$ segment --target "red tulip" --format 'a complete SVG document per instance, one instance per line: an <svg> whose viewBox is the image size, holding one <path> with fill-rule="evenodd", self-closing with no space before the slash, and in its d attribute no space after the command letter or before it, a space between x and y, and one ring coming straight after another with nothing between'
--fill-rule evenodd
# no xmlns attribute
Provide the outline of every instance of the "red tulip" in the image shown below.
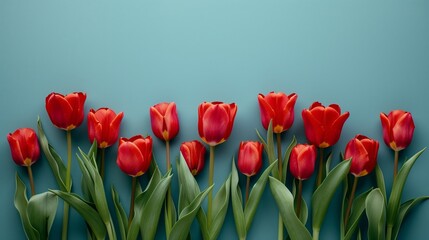
<svg viewBox="0 0 429 240"><path fill-rule="evenodd" d="M395 110L386 115L385 113L381 113L380 116L381 121L383 130L383 137L385 144L395 151L400 151L407 147L411 142L413 136L415 125L411 113L401 110Z"/></svg>
<svg viewBox="0 0 429 240"><path fill-rule="evenodd" d="M277 93L271 92L267 95L259 94L258 99L260 110L261 119L263 127L267 130L270 122L272 119L273 133L279 133L283 132L287 130L292 126L294 119L294 108L296 101L298 97L295 93L290 94L289 96L281 92Z"/></svg>
<svg viewBox="0 0 429 240"><path fill-rule="evenodd" d="M174 102L168 103L164 102L155 105L150 108L150 114L152 130L155 135L159 138L165 141L168 141L174 138L178 134L179 130L179 122L177 113L176 109L176 105Z"/></svg>
<svg viewBox="0 0 429 240"><path fill-rule="evenodd" d="M198 128L199 134L203 141L210 146L215 146L222 143L227 140L231 133L233 126L235 116L237 111L237 107L235 103L227 104L220 102L204 102L199 105L198 112Z"/></svg>
<svg viewBox="0 0 429 240"><path fill-rule="evenodd" d="M254 175L258 173L260 170L262 166L262 156L263 146L260 142L254 141L242 141L240 143L238 155L238 168L240 172L249 177Z"/></svg>
<svg viewBox="0 0 429 240"><path fill-rule="evenodd" d="M15 163L22 166L30 166L38 160L40 156L40 152L39 145L36 133L33 129L29 128L20 128L11 133L7 134L7 140L8 140L12 157Z"/></svg>
<svg viewBox="0 0 429 240"><path fill-rule="evenodd" d="M314 102L309 109L304 109L302 112L302 116L304 124L305 132L307 138L310 143L320 148L326 148L335 144L339 139L343 126L345 122L349 116L349 112L341 113L340 106L336 104L332 104L327 107L318 102Z"/></svg>
<svg viewBox="0 0 429 240"><path fill-rule="evenodd" d="M144 137L140 135L136 135L129 139L125 138L120 138L118 150L117 163L120 169L125 173L133 177L137 177L145 173L148 169L150 165L152 158L152 139L150 136Z"/></svg>
<svg viewBox="0 0 429 240"><path fill-rule="evenodd" d="M357 136L348 142L350 143L347 144L344 157L347 159L351 158L351 164L350 171L353 175L357 177L364 176L370 173L374 168L376 164L379 145L378 141L374 140L362 135L355 135Z"/></svg>
<svg viewBox="0 0 429 240"><path fill-rule="evenodd" d="M296 179L303 180L310 178L314 171L316 158L317 154L316 148L314 145L302 144L298 144L292 149L289 161L290 172Z"/></svg>
<svg viewBox="0 0 429 240"><path fill-rule="evenodd" d="M196 140L192 140L194 141L183 142L180 147L180 151L182 154L191 172L194 176L201 172L203 170L205 162L205 157L206 149L202 143Z"/></svg>
<svg viewBox="0 0 429 240"><path fill-rule="evenodd" d="M118 115L112 110L108 108L101 108L95 111L91 108L88 117L88 123L87 121L88 129L88 133L91 144L95 140L96 140L99 148L106 148L112 145L117 141L119 133L120 124L124 115L121 111Z"/></svg>
<svg viewBox="0 0 429 240"><path fill-rule="evenodd" d="M61 129L67 130L71 130L77 127L82 123L84 115L84 105L86 98L86 93L80 92L75 92L69 94L65 96L61 94L57 93L53 93L49 94L46 98L46 109L50 119L55 126Z"/></svg>

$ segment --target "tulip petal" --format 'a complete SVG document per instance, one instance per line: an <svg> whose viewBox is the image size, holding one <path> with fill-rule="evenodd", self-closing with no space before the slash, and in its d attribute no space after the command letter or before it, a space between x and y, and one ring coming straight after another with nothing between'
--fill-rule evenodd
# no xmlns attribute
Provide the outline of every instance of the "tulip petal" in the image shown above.
<svg viewBox="0 0 429 240"><path fill-rule="evenodd" d="M126 142L122 144L121 144L118 149L118 154L117 163L120 169L127 174L134 177L138 175L139 174L140 175L144 173L143 168L144 163L144 159L142 154L139 149L136 145L130 142Z"/></svg>
<svg viewBox="0 0 429 240"><path fill-rule="evenodd" d="M319 120L315 118L309 110L304 109L302 112L302 118L304 123L305 129L305 133L307 138L310 143L315 145L318 146L323 143L324 137L324 131L323 126L319 121Z"/></svg>
<svg viewBox="0 0 429 240"><path fill-rule="evenodd" d="M69 102L61 95L57 94L50 94L46 99L46 109L49 116L53 124L57 127L63 129L67 129L68 126L69 128L70 122L71 117L72 119L73 113L73 109Z"/></svg>
<svg viewBox="0 0 429 240"><path fill-rule="evenodd" d="M384 113L380 113L380 118L382 126L383 135L383 139L386 145L389 146L390 146L390 142L392 142L393 141L391 131L390 132L391 127L390 122L388 116Z"/></svg>
<svg viewBox="0 0 429 240"><path fill-rule="evenodd" d="M326 129L326 142L331 146L338 142L339 139L341 134L342 129L344 125L350 114L349 112L346 112L340 116L333 122L332 126L328 129Z"/></svg>
<svg viewBox="0 0 429 240"><path fill-rule="evenodd" d="M164 130L164 118L162 114L154 107L151 107L150 110L151 125L153 133L155 134L155 136L161 139L164 139L163 134L162 134Z"/></svg>
<svg viewBox="0 0 429 240"><path fill-rule="evenodd" d="M406 148L410 143L412 139L415 126L410 114L406 113L400 117L394 126L392 130L392 135L397 147L400 148L397 150L400 150Z"/></svg>
<svg viewBox="0 0 429 240"><path fill-rule="evenodd" d="M226 134L228 129L229 120L229 116L225 108L223 108L218 105L214 105L213 107L207 109L207 111L205 112L202 120L203 132L202 136L204 137L206 142L210 145L211 144L218 144L225 141Z"/></svg>

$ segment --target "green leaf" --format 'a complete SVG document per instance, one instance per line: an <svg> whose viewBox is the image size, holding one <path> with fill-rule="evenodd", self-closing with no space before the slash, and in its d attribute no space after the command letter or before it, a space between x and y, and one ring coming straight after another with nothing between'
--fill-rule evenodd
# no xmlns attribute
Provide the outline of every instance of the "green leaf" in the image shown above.
<svg viewBox="0 0 429 240"><path fill-rule="evenodd" d="M147 191L138 196L143 195L143 199L142 214L140 215L135 214L135 216L141 216L140 222L144 223L146 224L140 224L140 229L142 233L144 240L149 239L154 239L156 232L159 219L164 200L172 178L171 171L169 171L167 176L163 177L158 183L155 188L151 193Z"/></svg>
<svg viewBox="0 0 429 240"><path fill-rule="evenodd" d="M371 191L368 195L365 202L366 213L368 220L368 240L385 240L385 228L386 214L383 195L378 188Z"/></svg>
<svg viewBox="0 0 429 240"><path fill-rule="evenodd" d="M172 228L176 221L176 211L174 203L171 192L171 188L167 191L166 196L166 198L164 204L164 208L165 208L164 212L164 216L165 226L167 238L168 238L169 235L172 229Z"/></svg>
<svg viewBox="0 0 429 240"><path fill-rule="evenodd" d="M57 190L49 190L53 193L60 197L76 210L84 219L90 227L92 231L95 235L97 239L104 239L106 236L106 228L103 221L100 216L98 212L92 207L90 203L87 202L77 195L73 193L69 193Z"/></svg>
<svg viewBox="0 0 429 240"><path fill-rule="evenodd" d="M180 152L180 156L179 161L176 162L178 173L178 178L181 188L180 187L179 206L178 204L180 213L200 192L199 185L190 171L182 154Z"/></svg>
<svg viewBox="0 0 429 240"><path fill-rule="evenodd" d="M321 184L316 190L313 194L312 198L313 218L313 232L319 232L325 216L332 198L338 186L343 180L347 175L349 171L351 162L349 160L345 160L340 163L332 170L329 173Z"/></svg>
<svg viewBox="0 0 429 240"><path fill-rule="evenodd" d="M393 227L397 220L400 204L403 189L409 173L411 169L415 162L425 149L418 152L405 162L399 171L394 181L387 208L387 226Z"/></svg>
<svg viewBox="0 0 429 240"><path fill-rule="evenodd" d="M269 180L271 191L276 202L278 208L283 220L283 222L288 232L290 238L293 240L297 239L302 240L311 240L312 238L310 234L304 225L297 216L294 209L294 200L292 195L283 183L273 177L269 177Z"/></svg>
<svg viewBox="0 0 429 240"><path fill-rule="evenodd" d="M375 166L375 170L377 186L380 190L384 197L385 203L386 206L387 204L387 197L385 184L384 180L384 176L382 171L378 164Z"/></svg>
<svg viewBox="0 0 429 240"><path fill-rule="evenodd" d="M51 168L57 183L61 191L68 191L67 187L65 183L66 175L67 170L61 158L56 152L53 147L49 144L44 131L43 127L39 117L38 120L38 133L40 146L46 157ZM70 181L70 189L72 185Z"/></svg>
<svg viewBox="0 0 429 240"><path fill-rule="evenodd" d="M236 168L234 159L232 160L231 185L231 198L233 213L237 234L240 240L241 239L245 239L247 233L246 228L246 222L244 213L243 209L242 194L239 184L239 180L238 173Z"/></svg>
<svg viewBox="0 0 429 240"><path fill-rule="evenodd" d="M229 175L227 179L221 187L217 193L213 200L213 215L211 221L209 220L211 223L209 231L211 240L212 239L217 239L217 237L223 225L227 211L228 207L230 192L230 187L231 175Z"/></svg>
<svg viewBox="0 0 429 240"><path fill-rule="evenodd" d="M325 170L327 175L330 171L330 169L333 157L332 159L332 153L331 151L328 155L325 165Z"/></svg>
<svg viewBox="0 0 429 240"><path fill-rule="evenodd" d="M359 224L359 221L365 210L365 202L369 193L373 190L371 189L370 189L356 197L353 202L352 208L349 219L347 228L346 229L346 233L344 238L342 239L346 240L351 239Z"/></svg>
<svg viewBox="0 0 429 240"><path fill-rule="evenodd" d="M189 234L190 228L194 219L197 214L204 199L207 196L208 192L212 190L212 187L209 187L208 189L204 191L197 195L195 199L188 205L186 206L180 214L178 221L175 223L171 231L169 236L169 240L178 240L185 239L187 238Z"/></svg>
<svg viewBox="0 0 429 240"><path fill-rule="evenodd" d="M308 217L308 207L306 202L304 198L301 195L301 209L300 214L298 217L303 224L305 225L307 221ZM294 200L294 209L296 209L297 201L297 196L296 196L298 181L297 179L294 179L292 191L292 193Z"/></svg>
<svg viewBox="0 0 429 240"><path fill-rule="evenodd" d="M48 239L50 230L54 220L58 204L58 200L57 196L49 192L44 192L31 197L28 203L27 209L28 217L32 226L39 232L40 239Z"/></svg>
<svg viewBox="0 0 429 240"><path fill-rule="evenodd" d="M424 196L422 197L416 198L409 200L401 205L398 216L397 221L394 226L393 229L393 235L392 233L393 239L397 239L402 222L410 210L415 206L428 199L429 199L429 196Z"/></svg>
<svg viewBox="0 0 429 240"><path fill-rule="evenodd" d="M274 145L274 139L272 125L272 120L271 120L268 127L266 141L263 138L257 130L256 131L258 136L264 147L265 152L267 153L268 159L270 164L272 164L277 158L275 154ZM274 177L278 178L279 174L278 172L278 168L273 168L272 170L272 174Z"/></svg>
<svg viewBox="0 0 429 240"><path fill-rule="evenodd" d="M278 161L274 161L271 165L266 168L252 188L249 195L249 198L244 209L244 213L246 224L246 231L249 231L251 225L259 203L265 188L268 177L271 170L276 166L277 162Z"/></svg>
<svg viewBox="0 0 429 240"><path fill-rule="evenodd" d="M112 194L112 197L114 205L118 223L121 236L121 239L126 239L128 227L128 221L126 213L121 204L120 199L119 201L119 196L117 192L113 186L112 186L111 190ZM137 231L136 235L138 235L138 229L137 227Z"/></svg>
<svg viewBox="0 0 429 240"><path fill-rule="evenodd" d="M342 240L346 234L346 226L344 226L344 221L347 204L347 197L349 185L349 177L345 177L345 178L343 181L343 192L341 206L340 231L340 235ZM340 159L344 160L344 159L341 153L340 155L341 155Z"/></svg>
<svg viewBox="0 0 429 240"><path fill-rule="evenodd" d="M35 228L31 225L30 220L27 213L28 202L27 198L26 189L25 185L20 178L16 172L16 188L14 202L15 207L18 211L20 216L24 231L27 238L28 239L40 239L39 234Z"/></svg>
<svg viewBox="0 0 429 240"><path fill-rule="evenodd" d="M285 183L286 182L287 174L288 165L291 152L294 146L295 147L297 145L297 141L295 136L293 136L292 140L287 149L284 155L284 157L282 169L283 173L282 172L283 179L283 183Z"/></svg>

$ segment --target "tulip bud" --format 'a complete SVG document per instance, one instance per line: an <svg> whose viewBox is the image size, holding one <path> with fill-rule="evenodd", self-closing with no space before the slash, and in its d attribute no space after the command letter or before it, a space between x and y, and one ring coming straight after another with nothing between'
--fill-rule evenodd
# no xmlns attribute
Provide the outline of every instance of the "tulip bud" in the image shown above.
<svg viewBox="0 0 429 240"><path fill-rule="evenodd" d="M355 135L357 136L348 142L350 143L347 144L344 156L346 160L347 159L351 158L351 164L350 171L354 176L359 177L364 176L368 174L374 169L377 162L377 157L379 146L378 141L374 140L362 135Z"/></svg>
<svg viewBox="0 0 429 240"><path fill-rule="evenodd" d="M45 101L46 105L46 109L50 119L55 126L61 129L67 130L71 130L79 126L83 122L84 112L84 105L86 98L86 93L79 92L75 92L64 96L64 95L57 93L52 93L47 96Z"/></svg>
<svg viewBox="0 0 429 240"><path fill-rule="evenodd" d="M301 180L305 180L311 177L314 171L316 158L317 154L316 148L314 145L302 144L297 144L292 150L290 155L289 164L291 174L297 179Z"/></svg>
<svg viewBox="0 0 429 240"><path fill-rule="evenodd" d="M227 140L231 133L233 126L235 116L237 111L237 107L235 103L227 104L220 102L204 102L199 105L198 112L198 128L199 134L202 140L210 146L215 146L222 143Z"/></svg>
<svg viewBox="0 0 429 240"><path fill-rule="evenodd" d="M125 138L120 138L119 143L117 160L117 164L122 171L127 174L133 177L137 177L144 174L148 169L150 165L152 158L152 138L148 135L145 139L142 135L137 135L129 139Z"/></svg>
<svg viewBox="0 0 429 240"><path fill-rule="evenodd" d="M262 156L263 146L260 142L252 141L242 141L240 143L238 155L238 168L240 172L249 177L253 176L259 172L262 166Z"/></svg>
<svg viewBox="0 0 429 240"><path fill-rule="evenodd" d="M270 122L272 119L273 133L279 133L283 132L287 130L292 126L294 119L294 108L296 101L298 97L295 93L290 94L289 96L281 92L277 93L271 92L265 96L262 94L258 94L258 99L260 110L261 119L263 127L267 130Z"/></svg>
<svg viewBox="0 0 429 240"><path fill-rule="evenodd" d="M189 169L194 176L201 172L203 170L205 162L205 157L206 149L202 143L196 140L192 140L194 141L183 142L180 147L180 151L184 158L187 164Z"/></svg>
<svg viewBox="0 0 429 240"><path fill-rule="evenodd" d="M118 115L112 110L108 108L101 108L96 111L95 112L92 108L89 112L87 122L89 139L91 143L96 140L99 148L106 148L112 145L117 141L119 133L120 124L124 115L121 111Z"/></svg>
<svg viewBox="0 0 429 240"><path fill-rule="evenodd" d="M34 130L30 128L20 128L11 133L7 134L7 139L9 143L12 158L16 164L23 166L30 166L38 160L40 156L40 151L37 136Z"/></svg>
<svg viewBox="0 0 429 240"><path fill-rule="evenodd" d="M318 102L314 102L309 109L305 109L302 111L302 115L305 131L306 136L309 142L314 145L320 148L326 148L331 146L338 142L343 126L345 122L349 116L349 112L341 113L340 106L336 104L332 104L327 107Z"/></svg>
<svg viewBox="0 0 429 240"><path fill-rule="evenodd" d="M152 130L155 135L159 138L165 141L168 141L174 138L178 134L179 130L179 124L178 115L176 109L176 105L174 102L168 103L164 102L155 105L150 108L150 114Z"/></svg>
<svg viewBox="0 0 429 240"><path fill-rule="evenodd" d="M399 151L405 149L411 142L413 136L415 125L411 113L401 110L395 110L386 115L385 113L381 113L380 116L381 121L383 130L383 137L385 144L395 151Z"/></svg>

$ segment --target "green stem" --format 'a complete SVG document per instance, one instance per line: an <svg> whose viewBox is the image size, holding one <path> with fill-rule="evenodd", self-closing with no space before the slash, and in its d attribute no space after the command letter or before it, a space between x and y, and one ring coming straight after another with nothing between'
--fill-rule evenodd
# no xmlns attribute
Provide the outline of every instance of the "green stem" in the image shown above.
<svg viewBox="0 0 429 240"><path fill-rule="evenodd" d="M320 157L318 173L317 178L316 187L317 187L322 183L323 177L324 160L323 152L323 148L320 148Z"/></svg>
<svg viewBox="0 0 429 240"><path fill-rule="evenodd" d="M246 205L249 197L250 179L250 176L247 176L246 183L246 190L245 199L245 203Z"/></svg>
<svg viewBox="0 0 429 240"><path fill-rule="evenodd" d="M300 218L300 214L302 201L302 188L303 190L302 184L302 180L299 179L298 182L298 187L297 200L296 215L297 215L299 219Z"/></svg>
<svg viewBox="0 0 429 240"><path fill-rule="evenodd" d="M277 145L278 165L279 175L279 179L282 183L283 181L283 176L282 161L282 157L281 140L281 133L277 133Z"/></svg>
<svg viewBox="0 0 429 240"><path fill-rule="evenodd" d="M214 146L210 146L210 151L209 170L209 178L208 185L209 187L213 185L214 164ZM213 190L211 189L208 194L208 201L207 220L207 228L210 229L212 213L212 192Z"/></svg>
<svg viewBox="0 0 429 240"><path fill-rule="evenodd" d="M132 187L131 191L130 208L129 217L128 221L128 225L130 226L133 218L134 216L134 207L135 197L136 185L136 181L137 177L132 177Z"/></svg>
<svg viewBox="0 0 429 240"><path fill-rule="evenodd" d="M172 211L171 200L172 202L171 190L171 186L169 186L167 190L167 196L165 199L165 206L166 216L165 227L167 239L169 238L169 235L173 226L175 219L172 219L173 216ZM170 142L168 141L166 141L166 160L167 170L168 172L171 168L170 155Z"/></svg>
<svg viewBox="0 0 429 240"><path fill-rule="evenodd" d="M388 225L387 228L386 240L390 240L392 239L392 235L393 227L392 225Z"/></svg>
<svg viewBox="0 0 429 240"><path fill-rule="evenodd" d="M166 141L166 158L167 166L167 170L168 172L171 168L170 155L170 142L168 141Z"/></svg>
<svg viewBox="0 0 429 240"><path fill-rule="evenodd" d="M33 177L31 166L27 166L27 169L29 177L30 184L31 190L31 195L34 196L35 194L35 189Z"/></svg>
<svg viewBox="0 0 429 240"><path fill-rule="evenodd" d="M282 218L279 212L278 219L278 240L283 240L283 232L284 230Z"/></svg>
<svg viewBox="0 0 429 240"><path fill-rule="evenodd" d="M105 148L102 148L101 151L100 169L100 175L102 179L103 180L104 180L104 176L105 160Z"/></svg>
<svg viewBox="0 0 429 240"><path fill-rule="evenodd" d="M399 155L399 151L395 151L394 158L394 174L393 176L395 180L396 178L396 177L398 170L398 163Z"/></svg>
<svg viewBox="0 0 429 240"><path fill-rule="evenodd" d="M72 192L71 191L71 172L72 152L72 145L71 134L71 130L67 130L66 132L67 138L67 158L66 179L66 188L68 193ZM68 229L69 209L69 204L66 202L64 202L63 220L62 231L62 240L66 240L68 235Z"/></svg>
<svg viewBox="0 0 429 240"><path fill-rule="evenodd" d="M313 228L313 240L318 240L319 239L319 235L320 229L317 229Z"/></svg>
<svg viewBox="0 0 429 240"><path fill-rule="evenodd" d="M355 176L351 192L350 194L348 203L345 215L344 224L345 229L347 230L347 226L349 219L353 201L357 186L358 181L358 177Z"/></svg>

